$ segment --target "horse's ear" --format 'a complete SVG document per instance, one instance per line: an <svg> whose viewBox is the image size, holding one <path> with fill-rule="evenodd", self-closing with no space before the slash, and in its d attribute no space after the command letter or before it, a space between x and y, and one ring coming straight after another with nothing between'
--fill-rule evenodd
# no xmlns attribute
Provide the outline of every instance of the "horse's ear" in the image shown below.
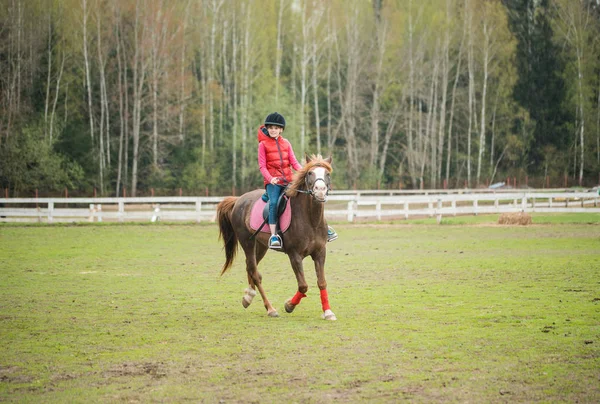
<svg viewBox="0 0 600 404"><path fill-rule="evenodd" d="M332 161L333 160L331 155L325 159L326 162L331 165Z"/></svg>
<svg viewBox="0 0 600 404"><path fill-rule="evenodd" d="M308 154L306 152L305 155L305 159L306 163L310 163L312 160Z"/></svg>

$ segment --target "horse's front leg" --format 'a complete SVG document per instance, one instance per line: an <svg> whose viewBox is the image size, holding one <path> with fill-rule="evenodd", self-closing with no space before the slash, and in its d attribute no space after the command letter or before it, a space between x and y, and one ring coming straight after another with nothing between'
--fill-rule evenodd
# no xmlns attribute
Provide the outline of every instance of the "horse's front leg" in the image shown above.
<svg viewBox="0 0 600 404"><path fill-rule="evenodd" d="M306 297L306 293L308 289L308 286L305 280L302 261L303 259L299 254L295 253L289 253L288 255L297 280L298 286L298 290L294 296L286 301L284 305L287 313L292 313L295 308L300 302L302 298Z"/></svg>
<svg viewBox="0 0 600 404"><path fill-rule="evenodd" d="M329 302L327 288L327 283L325 278L324 267L326 255L326 250L325 248L312 255L313 260L315 265L315 269L317 278L317 282L320 292L321 301L323 313L322 317L326 320L337 320L336 316L331 309Z"/></svg>

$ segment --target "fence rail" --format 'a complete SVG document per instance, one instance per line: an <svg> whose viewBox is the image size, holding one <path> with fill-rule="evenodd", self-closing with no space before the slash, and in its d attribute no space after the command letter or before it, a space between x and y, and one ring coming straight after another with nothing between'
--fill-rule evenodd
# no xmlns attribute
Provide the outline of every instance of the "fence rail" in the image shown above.
<svg viewBox="0 0 600 404"><path fill-rule="evenodd" d="M562 190L540 190L489 192L472 192L464 190L460 192L429 191L416 194L412 191L403 193L387 191L338 191L331 194L324 210L328 220L346 220L350 222L361 219L378 220L394 218L435 217L439 220L445 216L489 214L512 212L544 212L548 213L571 212L589 212L600 213L600 196L597 190L575 192ZM137 198L0 198L0 222L36 222L45 223L68 222L86 222L172 221L214 221L216 216L216 205L225 197L141 197Z"/></svg>

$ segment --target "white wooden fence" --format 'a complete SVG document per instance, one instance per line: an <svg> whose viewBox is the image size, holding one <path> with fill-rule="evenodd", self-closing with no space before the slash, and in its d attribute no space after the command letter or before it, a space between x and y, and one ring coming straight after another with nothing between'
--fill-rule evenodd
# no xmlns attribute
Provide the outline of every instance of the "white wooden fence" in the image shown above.
<svg viewBox="0 0 600 404"><path fill-rule="evenodd" d="M473 192L469 190L456 191L429 191L420 193L391 191L342 191L332 192L326 205L325 216L330 220L346 220L350 222L357 220L407 219L418 217L435 217L439 220L445 216L491 214L510 212L589 212L600 213L600 197L598 191L578 192L559 190L537 190L498 192ZM216 206L224 197L141 197L132 198L0 198L0 222L97 222L110 221L114 222L147 221L186 221L191 222L214 221L216 216Z"/></svg>

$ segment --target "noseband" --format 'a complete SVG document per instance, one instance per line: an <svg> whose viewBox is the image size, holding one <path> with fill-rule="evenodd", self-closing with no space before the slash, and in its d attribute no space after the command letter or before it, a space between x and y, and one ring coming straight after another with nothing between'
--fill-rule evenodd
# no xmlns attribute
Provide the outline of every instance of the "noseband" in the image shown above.
<svg viewBox="0 0 600 404"><path fill-rule="evenodd" d="M315 200L322 203L326 202L326 199L329 194L330 188L331 190L330 184L327 183L324 178L319 178L315 180L312 187L311 188L309 182L308 178L308 174L306 177L305 175L305 184L307 191L298 189L297 192L308 194L312 196ZM327 189L324 199L320 199L315 193L313 189L314 189L315 184L319 181L321 181L326 185Z"/></svg>
<svg viewBox="0 0 600 404"><path fill-rule="evenodd" d="M313 187L309 188L308 180L309 179L305 178L305 181L308 191L307 193L311 195L316 201L324 203L325 202L330 190L330 186L323 178L319 178L313 183ZM321 181L323 182L327 188L327 190L325 194L325 198L323 199L318 198L314 191L313 191L315 184L320 181Z"/></svg>

